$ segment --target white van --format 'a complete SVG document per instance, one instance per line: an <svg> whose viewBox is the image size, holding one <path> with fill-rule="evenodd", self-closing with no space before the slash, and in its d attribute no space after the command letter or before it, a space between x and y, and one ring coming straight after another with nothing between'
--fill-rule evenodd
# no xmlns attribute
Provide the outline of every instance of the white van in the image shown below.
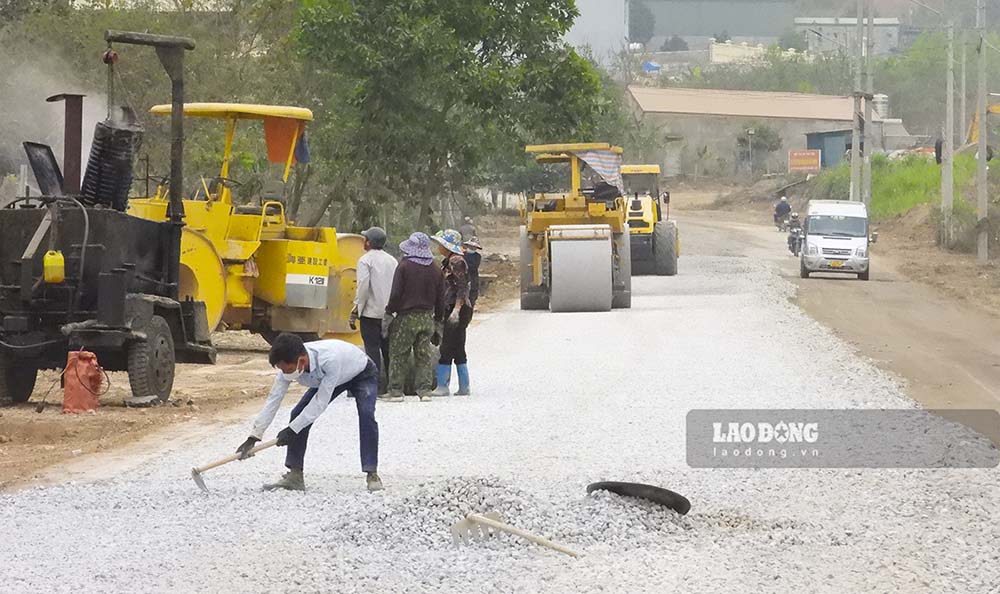
<svg viewBox="0 0 1000 594"><path fill-rule="evenodd" d="M800 259L800 276L807 279L812 272L857 274L860 280L870 280L870 245L877 241L877 233L869 235L869 221L866 206L860 202L832 200L811 200L808 205L803 227L805 237Z"/></svg>

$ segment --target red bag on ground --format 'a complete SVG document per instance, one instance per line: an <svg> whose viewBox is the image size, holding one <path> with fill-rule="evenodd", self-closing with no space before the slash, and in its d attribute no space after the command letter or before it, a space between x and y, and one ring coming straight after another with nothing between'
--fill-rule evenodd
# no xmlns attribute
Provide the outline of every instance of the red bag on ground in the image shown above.
<svg viewBox="0 0 1000 594"><path fill-rule="evenodd" d="M77 413L95 410L99 405L99 395L101 391L103 372L99 365L95 354L87 351L73 351L68 354L67 365L63 376L64 386L63 413Z"/></svg>

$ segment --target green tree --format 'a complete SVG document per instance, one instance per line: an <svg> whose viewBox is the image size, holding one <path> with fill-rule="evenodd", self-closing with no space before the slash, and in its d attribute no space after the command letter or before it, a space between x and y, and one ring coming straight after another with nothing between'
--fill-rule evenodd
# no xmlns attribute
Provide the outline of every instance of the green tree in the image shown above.
<svg viewBox="0 0 1000 594"><path fill-rule="evenodd" d="M387 0L377 3L353 2L349 0L315 0L304 5L299 35L301 50L317 76L342 76L338 90L327 100L339 106L340 115L320 127L313 139L332 161L345 164L331 177L347 188L347 196L330 196L329 200L349 200L359 207L376 200L394 203L397 217L414 220L424 228L431 224L434 198L457 193L473 180L473 172L492 154L511 154L526 141L576 140L590 137L602 108L600 78L592 66L561 41L577 13L572 0L529 0L513 3L497 0Z"/></svg>
<svg viewBox="0 0 1000 594"><path fill-rule="evenodd" d="M642 0L632 0L629 4L629 41L636 43L646 44L651 40L654 35L655 29L655 15L646 3Z"/></svg>
<svg viewBox="0 0 1000 594"><path fill-rule="evenodd" d="M807 40L803 34L792 29L786 29L779 38L778 42L778 46L785 50L792 49L799 51L804 51L808 49Z"/></svg>
<svg viewBox="0 0 1000 594"><path fill-rule="evenodd" d="M660 49L665 52L689 51L689 46L685 40L677 35L674 35L666 40Z"/></svg>
<svg viewBox="0 0 1000 594"><path fill-rule="evenodd" d="M751 122L746 128L737 135L735 141L743 161L752 159L754 164L766 161L770 154L781 149L783 141L777 130L759 122Z"/></svg>

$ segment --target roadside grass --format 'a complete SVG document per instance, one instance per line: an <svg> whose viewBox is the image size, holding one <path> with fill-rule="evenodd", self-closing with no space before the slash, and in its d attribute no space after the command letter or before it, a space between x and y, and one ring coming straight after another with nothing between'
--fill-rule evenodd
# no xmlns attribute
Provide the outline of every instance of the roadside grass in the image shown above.
<svg viewBox="0 0 1000 594"><path fill-rule="evenodd" d="M937 230L942 228L943 220L941 209L941 167L932 160L917 156L912 156L892 162L883 156L873 158L873 184L872 201L869 213L874 223L884 222L902 216L918 205L929 204L931 222ZM954 180L955 197L950 226L951 230L945 248L967 253L975 251L980 226L977 212L975 178L977 164L973 154L956 155ZM822 174L813 181L809 197L819 199L845 199L849 196L850 180L850 167L846 163ZM990 204L987 223L990 251L1000 250L1000 167L989 167L988 174ZM939 236L935 238L940 243L943 238Z"/></svg>
<svg viewBox="0 0 1000 594"><path fill-rule="evenodd" d="M883 155L875 155L872 160L873 179L872 200L869 213L873 221L881 221L902 215L918 205L930 203L937 209L941 199L941 167L932 160L919 156L910 156L900 160L890 160ZM813 197L825 199L846 199L850 192L850 166L846 162L837 167L822 174L815 182ZM955 160L954 186L957 202L975 178L976 162L972 155L958 155Z"/></svg>

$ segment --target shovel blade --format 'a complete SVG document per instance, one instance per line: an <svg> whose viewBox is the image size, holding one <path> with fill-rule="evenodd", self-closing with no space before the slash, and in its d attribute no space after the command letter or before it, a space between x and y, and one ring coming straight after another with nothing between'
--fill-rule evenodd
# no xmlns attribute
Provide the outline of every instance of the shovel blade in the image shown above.
<svg viewBox="0 0 1000 594"><path fill-rule="evenodd" d="M197 486L204 492L209 492L207 487L200 472L194 467L191 474L194 481Z"/></svg>

